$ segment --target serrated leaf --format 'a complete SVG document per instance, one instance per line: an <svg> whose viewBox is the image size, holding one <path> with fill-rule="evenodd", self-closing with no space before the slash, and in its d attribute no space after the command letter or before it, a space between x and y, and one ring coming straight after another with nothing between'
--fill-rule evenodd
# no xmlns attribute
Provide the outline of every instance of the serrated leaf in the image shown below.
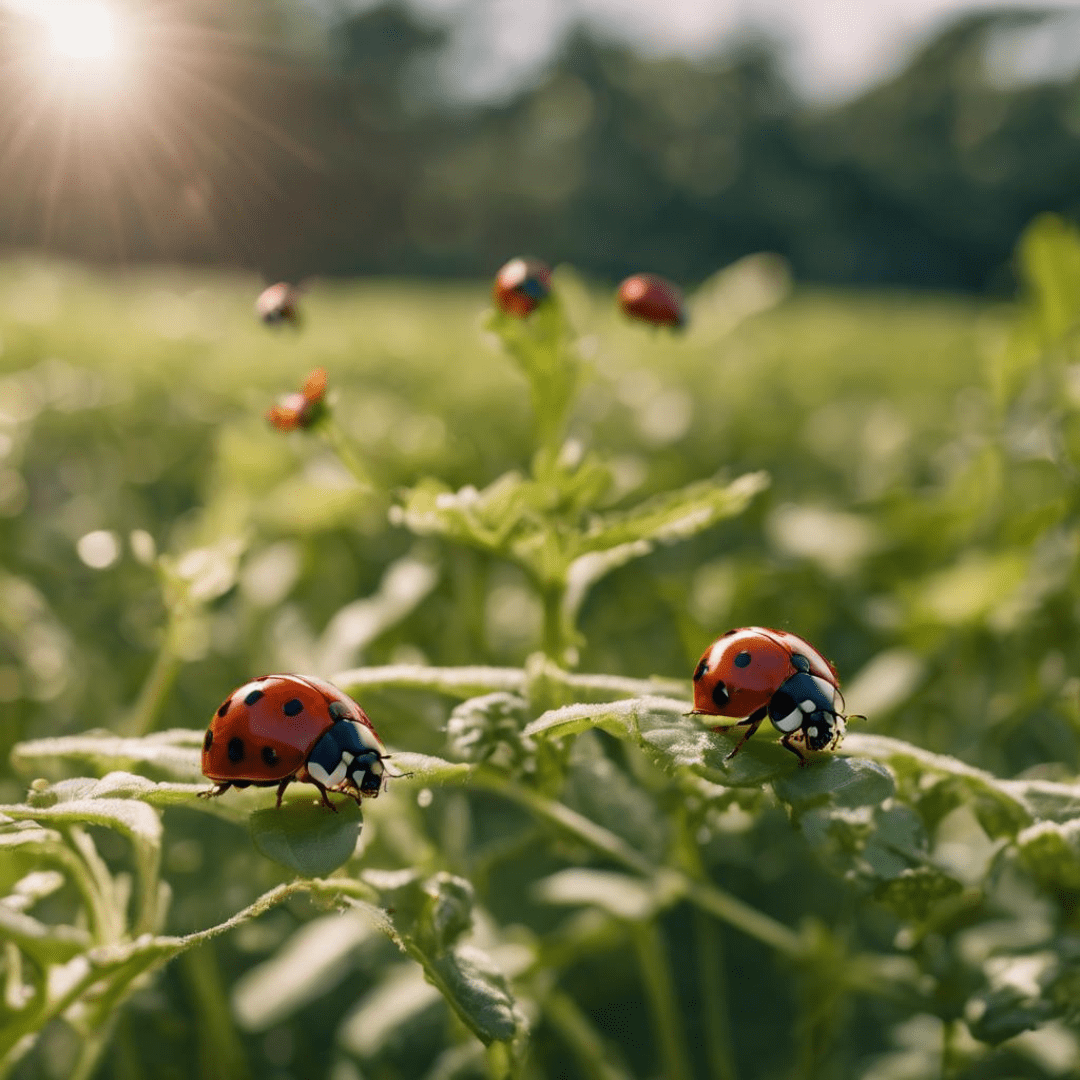
<svg viewBox="0 0 1080 1080"><path fill-rule="evenodd" d="M610 513L599 518L577 541L574 552L576 557L591 552L602 551L644 540L653 543L668 543L688 538L710 527L722 519L740 514L755 496L768 487L770 481L767 472L747 473L726 485L711 481L699 481L683 488L658 495L629 510Z"/></svg>
<svg viewBox="0 0 1080 1080"><path fill-rule="evenodd" d="M924 920L940 901L959 894L964 887L958 882L933 866L906 867L899 875L879 884L874 893L875 899L887 905L902 919Z"/></svg>
<svg viewBox="0 0 1080 1080"><path fill-rule="evenodd" d="M1021 863L1045 891L1056 892L1063 890L1080 890L1080 819L1062 824L1043 821L1020 832L1015 841Z"/></svg>
<svg viewBox="0 0 1080 1080"><path fill-rule="evenodd" d="M33 772L48 776L56 776L58 764L65 761L86 762L98 772L103 773L118 769L130 770L131 766L141 766L154 773L180 780L193 780L201 778L200 755L201 743L205 733L201 730L173 729L138 738L123 738L106 731L91 731L77 735L42 739L16 744L11 753L13 767L25 773Z"/></svg>
<svg viewBox="0 0 1080 1080"><path fill-rule="evenodd" d="M878 805L895 793L895 779L889 769L875 762L859 759L830 757L817 760L810 766L799 768L794 772L777 780L774 786L777 795L783 800L797 806L827 799L837 806L850 807Z"/></svg>
<svg viewBox="0 0 1080 1080"><path fill-rule="evenodd" d="M358 806L350 798L336 802L336 814L319 803L293 801L282 805L254 811L249 818L249 827L254 844L263 855L303 877L322 877L341 867L354 853L362 825L362 815Z"/></svg>
<svg viewBox="0 0 1080 1080"><path fill-rule="evenodd" d="M460 1017L485 1044L495 1041L513 1042L527 1031L527 1020L509 988L507 981L486 953L469 946L457 946L454 950L432 960L424 969Z"/></svg>

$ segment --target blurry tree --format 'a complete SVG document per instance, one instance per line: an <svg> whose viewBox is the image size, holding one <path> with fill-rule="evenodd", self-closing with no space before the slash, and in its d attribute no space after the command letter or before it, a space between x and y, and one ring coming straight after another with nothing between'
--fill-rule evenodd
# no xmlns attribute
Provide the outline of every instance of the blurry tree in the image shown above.
<svg viewBox="0 0 1080 1080"><path fill-rule="evenodd" d="M154 0L130 10L142 38L133 82L123 95L97 95L85 86L52 84L26 62L33 26L10 15L0 25L0 128L0 244L50 247L99 260L205 262L256 267L272 278L355 273L485 275L514 251L529 251L610 278L645 267L689 283L750 251L773 250L787 257L802 280L984 290L1005 285L1009 254L1024 223L1040 211L1074 212L1080 159L1076 130L1080 77L1013 85L996 78L990 56L996 44L1049 16L1000 13L967 17L941 32L896 76L853 101L822 110L801 106L782 75L773 48L765 41L702 60L644 57L578 28L542 78L499 103L448 101L436 73L450 31L424 22L400 0L344 17L325 30L299 4L229 5Z"/></svg>

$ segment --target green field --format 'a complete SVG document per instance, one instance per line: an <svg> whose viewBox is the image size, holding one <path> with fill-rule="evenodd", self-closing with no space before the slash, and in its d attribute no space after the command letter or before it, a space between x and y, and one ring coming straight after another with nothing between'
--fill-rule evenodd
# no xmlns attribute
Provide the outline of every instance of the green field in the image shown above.
<svg viewBox="0 0 1080 1080"><path fill-rule="evenodd" d="M555 285L567 321L494 326L534 366L532 388L486 323L487 285L315 281L302 299L302 327L267 330L251 314L259 283L249 278L165 271L123 275L31 260L0 265L0 699L4 716L0 861L4 986L1 1058L14 1077L579 1078L586 1080L1067 1076L1080 1069L1077 1017L1080 721L1076 599L1080 241L1045 221L1024 248L1028 290L1015 306L947 296L793 290L776 261L756 256L720 273L691 297L691 328L680 336L624 322L606 291L560 269ZM271 670L334 676L361 701L409 777L368 805L355 854L356 814L312 814L304 784L275 812L272 792L252 790L201 803L196 748L214 709L235 686ZM800 770L768 726L728 765L729 742L682 715L697 657L721 631L749 624L790 628L836 662L854 719L844 748ZM328 370L332 426L283 436L265 422L266 409L319 365ZM180 938L220 924L263 896L266 912L209 941ZM95 729L141 739L46 742ZM553 403L560 378L577 382L564 418ZM554 433L537 454L534 402ZM611 690L599 675L661 680ZM389 938L371 917L390 909ZM753 489L728 483L763 470Z"/></svg>

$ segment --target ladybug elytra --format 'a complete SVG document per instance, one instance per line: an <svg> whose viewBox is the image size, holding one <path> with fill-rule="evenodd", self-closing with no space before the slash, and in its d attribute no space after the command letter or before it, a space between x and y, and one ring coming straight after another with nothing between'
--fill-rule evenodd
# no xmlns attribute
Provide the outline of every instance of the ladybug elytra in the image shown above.
<svg viewBox="0 0 1080 1080"><path fill-rule="evenodd" d="M685 327L687 320L685 304L681 290L677 286L658 275L639 273L626 278L618 288L617 301L621 310L629 317L659 326L670 326L677 329Z"/></svg>
<svg viewBox="0 0 1080 1080"><path fill-rule="evenodd" d="M275 326L287 322L296 327L299 323L299 314L297 304L299 290L287 282L278 282L265 289L256 300L256 313L265 324Z"/></svg>
<svg viewBox="0 0 1080 1080"><path fill-rule="evenodd" d="M501 310L515 317L523 318L530 314L549 295L551 286L551 271L547 264L538 259L517 257L508 261L496 274L492 293L494 301Z"/></svg>
<svg viewBox="0 0 1080 1080"><path fill-rule="evenodd" d="M693 675L695 714L743 718L736 725L749 729L728 756L733 757L767 717L781 734L780 744L807 763L800 746L815 752L837 748L846 730L846 717L838 710L844 707L837 673L832 664L807 641L789 632L759 626L732 630L717 639L702 656Z"/></svg>
<svg viewBox="0 0 1080 1080"><path fill-rule="evenodd" d="M217 785L204 793L205 798L221 795L231 787L276 786L278 807L287 786L295 781L312 783L321 792L323 804L337 810L327 796L329 791L340 791L360 804L363 797L377 798L386 780L384 758L388 755L369 718L355 701L328 682L309 676L278 674L256 678L233 691L216 712L203 739L202 772Z"/></svg>

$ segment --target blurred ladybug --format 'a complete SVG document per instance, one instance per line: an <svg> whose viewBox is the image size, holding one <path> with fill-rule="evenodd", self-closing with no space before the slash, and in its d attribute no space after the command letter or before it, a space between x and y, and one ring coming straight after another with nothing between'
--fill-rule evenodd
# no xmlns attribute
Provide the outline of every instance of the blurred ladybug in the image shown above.
<svg viewBox="0 0 1080 1080"><path fill-rule="evenodd" d="M326 407L324 401L327 382L327 374L324 368L316 368L309 375L300 392L291 393L282 397L277 404L268 411L267 418L271 425L277 429L285 432L312 427L325 413Z"/></svg>
<svg viewBox="0 0 1080 1080"><path fill-rule="evenodd" d="M627 316L659 326L669 326L680 329L685 327L687 320L685 304L681 290L677 286L663 278L653 274L641 273L626 278L618 287L617 300L620 308Z"/></svg>
<svg viewBox="0 0 1080 1080"><path fill-rule="evenodd" d="M543 262L536 259L519 257L509 260L496 274L493 287L493 298L497 306L506 313L519 318L527 317L550 294L551 280L551 269Z"/></svg>
<svg viewBox="0 0 1080 1080"><path fill-rule="evenodd" d="M217 785L203 794L204 798L220 795L231 787L276 786L278 807L287 786L294 781L309 782L321 791L323 805L337 810L328 797L328 791L343 792L360 804L363 797L376 798L385 784L387 752L368 717L356 702L328 682L308 676L278 674L257 678L236 689L218 709L205 734L202 752L202 772Z"/></svg>
<svg viewBox="0 0 1080 1080"><path fill-rule="evenodd" d="M727 757L732 759L767 716L782 736L780 743L806 764L801 746L814 752L837 748L846 730L846 718L837 710L844 707L836 669L809 642L789 632L761 627L730 630L714 642L701 658L694 673L694 714L744 718L735 725L748 727L747 732Z"/></svg>
<svg viewBox="0 0 1080 1080"><path fill-rule="evenodd" d="M297 304L301 291L287 282L279 282L268 287L257 298L255 308L260 319L269 326L276 326L286 322L294 326L299 326L299 316Z"/></svg>

